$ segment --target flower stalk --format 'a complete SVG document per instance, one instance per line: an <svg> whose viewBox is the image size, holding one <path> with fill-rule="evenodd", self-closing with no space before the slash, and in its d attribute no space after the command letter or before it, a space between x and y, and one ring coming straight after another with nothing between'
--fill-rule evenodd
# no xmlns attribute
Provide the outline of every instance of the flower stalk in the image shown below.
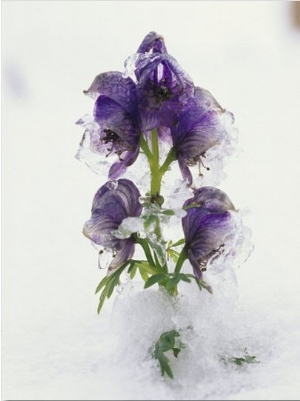
<svg viewBox="0 0 300 401"><path fill-rule="evenodd" d="M134 66L129 58L124 64L128 70L125 74L113 71L99 74L85 93L95 101L93 116L83 118L78 121L85 129L76 157L87 164L94 171L103 173L102 166L106 165L112 155L117 159L110 165L107 175L108 181L98 189L92 203L91 218L84 224L83 233L98 248L101 255L108 250L112 256L108 266L107 274L97 286L96 293L100 293L98 313L120 283L122 273L126 272L132 280L139 271L145 289L155 285L166 291L172 300L177 296L181 285L195 281L200 290L205 289L212 293L211 287L203 279L207 267L224 254L236 254L235 250L231 251L236 228L234 215L237 211L226 194L215 187L196 184L192 171L193 166L203 164L202 160L210 150L220 146L224 149L231 140L228 128L233 121L233 115L223 109L208 91L195 86L191 78L167 51L163 37L152 31L144 39L134 55ZM178 163L182 179L182 187L189 189L189 194L181 204L181 209L165 208L162 193L163 178L174 162ZM179 331L173 328L161 335L155 346L154 357L159 361L162 372L173 378L172 370L165 352L172 351L176 358L183 345L178 341ZM135 163L141 152L147 157L150 173L150 186L146 193L142 193L135 183L126 178L127 168ZM163 226L168 225L171 217L178 218L182 231L179 238L168 242L164 238ZM160 145L163 141L171 146L164 160L161 160ZM146 259L134 259L136 244L142 248ZM192 273L182 273L182 267L188 260ZM181 188L174 188L173 198Z"/></svg>

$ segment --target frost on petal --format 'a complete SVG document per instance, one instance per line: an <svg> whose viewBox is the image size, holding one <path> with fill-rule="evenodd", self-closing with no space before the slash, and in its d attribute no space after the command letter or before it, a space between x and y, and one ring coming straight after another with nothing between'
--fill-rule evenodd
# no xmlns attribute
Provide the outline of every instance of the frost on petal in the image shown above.
<svg viewBox="0 0 300 401"><path fill-rule="evenodd" d="M136 92L139 105L140 120L144 122L143 127L153 129L162 126L171 127L177 123L177 115L183 108L194 91L193 81L181 67L173 57L168 54L153 53L148 55L142 53L135 61L135 73L137 81Z"/></svg>
<svg viewBox="0 0 300 401"><path fill-rule="evenodd" d="M103 174L106 170L107 172L109 164L106 157L107 150L105 145L101 143L100 138L100 133L101 131L99 125L94 121L91 123L82 123L82 124L86 129L83 135L78 148L75 158L84 163L93 171L98 174ZM79 120L81 124L82 120Z"/></svg>
<svg viewBox="0 0 300 401"><path fill-rule="evenodd" d="M139 154L139 148L137 147L133 152L127 151L123 152L120 156L120 159L115 162L115 163L111 165L110 170L109 168L108 178L113 180L114 179L118 178L120 176L126 171L127 167L131 166L136 160Z"/></svg>
<svg viewBox="0 0 300 401"><path fill-rule="evenodd" d="M150 53L148 52L157 53L167 53L167 51L164 40L163 36L160 35L153 31L151 31L151 32L147 34L145 38L143 40L137 51L137 53Z"/></svg>
<svg viewBox="0 0 300 401"><path fill-rule="evenodd" d="M194 196L191 200L187 201L185 206L193 202L199 204L203 208L207 209L211 213L222 213L229 210L235 210L234 206L227 194L223 191L217 188L210 186L204 186L194 191Z"/></svg>
<svg viewBox="0 0 300 401"><path fill-rule="evenodd" d="M79 148L75 157L88 165L91 169L97 173L103 173L103 169L107 170L109 165L107 156L114 156L120 160L111 169L109 178L114 179L126 170L127 167L134 163L139 153L139 148L140 134L134 116L128 112L118 103L112 99L104 95L100 95L97 100L95 105L94 116L95 120L91 121L86 119L79 122L85 127L85 131L81 140Z"/></svg>
<svg viewBox="0 0 300 401"><path fill-rule="evenodd" d="M217 101L208 90L199 87L195 87L194 96L196 103L197 104L203 108L218 111L224 111L223 109Z"/></svg>
<svg viewBox="0 0 300 401"><path fill-rule="evenodd" d="M117 71L111 71L97 75L88 90L84 91L85 94L91 97L96 100L100 95L104 95L112 99L124 107L127 111L131 111L135 106L136 101L135 84L130 77L124 77L122 73Z"/></svg>
<svg viewBox="0 0 300 401"><path fill-rule="evenodd" d="M131 234L139 232L144 230L144 221L142 218L138 217L126 217L119 226L117 231L113 234L117 237L115 238L123 239L128 238L132 235Z"/></svg>

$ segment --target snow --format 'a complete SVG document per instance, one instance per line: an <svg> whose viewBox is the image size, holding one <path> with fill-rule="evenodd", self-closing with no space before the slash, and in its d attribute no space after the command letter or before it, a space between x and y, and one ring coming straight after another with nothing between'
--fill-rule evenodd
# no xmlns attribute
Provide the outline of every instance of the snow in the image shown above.
<svg viewBox="0 0 300 401"><path fill-rule="evenodd" d="M299 373L300 369L299 252L299 110L300 32L292 25L291 2L171 2L115 2L4 2L2 6L3 41L2 184L3 227L2 256L2 400L30 400L207 399L296 400L300 398ZM189 73L196 84L208 89L223 107L234 113L239 134L239 151L227 159L220 186L243 213L244 224L250 229L254 249L248 260L239 268L206 275L215 290L213 295L191 284L181 283L179 303L173 304L154 286L144 291L138 278L132 281L124 277L122 287L105 303L100 315L96 314L98 298L93 292L106 272L97 268L98 253L82 234L83 223L89 218L93 196L105 180L74 158L84 129L75 124L79 118L92 112L93 101L81 93L99 72L122 69L126 57L135 52L144 36L154 29L165 37L167 48ZM149 349L162 331L177 328L186 346L172 364L175 379L162 378L155 360L150 357ZM255 356L259 362L242 366L225 365L221 358L240 357L246 353ZM166 177L168 190L176 194L180 179L176 165ZM166 197L166 205L179 206L179 197L187 194L183 189L177 200ZM140 183L146 187L150 178L145 171ZM133 165L128 172L130 178L137 175ZM178 219L175 215L172 219L175 232ZM190 271L187 262L183 270Z"/></svg>

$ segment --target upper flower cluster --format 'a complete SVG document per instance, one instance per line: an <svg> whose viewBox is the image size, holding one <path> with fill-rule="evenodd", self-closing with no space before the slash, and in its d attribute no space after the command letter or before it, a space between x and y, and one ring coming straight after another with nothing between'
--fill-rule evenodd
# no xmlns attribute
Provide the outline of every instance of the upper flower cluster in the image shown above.
<svg viewBox="0 0 300 401"><path fill-rule="evenodd" d="M100 254L107 248L113 255L108 268L108 275L100 283L98 291L102 289L99 307L101 308L105 298L110 296L119 279L121 273L126 267L131 279L138 269L147 287L157 283L172 295L176 294L179 281L189 282L192 276L201 288L212 289L202 280L204 271L218 258L218 270L222 270L222 263L233 258L243 239L238 213L228 196L220 189L202 184L198 190L190 168L198 164L200 175L202 167L209 169L203 161L208 151L217 153L220 158L225 155L224 149L230 140L230 129L234 116L223 109L210 92L195 85L190 77L167 51L163 37L151 31L144 39L136 52L125 61L126 72L111 71L99 74L84 93L95 100L93 116L84 118L78 121L85 129L77 156L95 170L110 155L117 155L117 160L110 165L107 182L98 189L92 204L91 217L84 225L83 232L93 243L101 247ZM186 185L183 185L184 195L180 200L181 211L164 207L164 197L161 192L164 176L173 162L177 162ZM122 176L128 167L136 161L140 151L145 155L150 172L150 189L142 195L134 182ZM172 215L181 219L183 235L180 239L165 241L162 228ZM136 243L143 249L146 260L133 259ZM193 275L181 273L181 269L188 259L193 269ZM162 142L168 150L162 159L160 151ZM173 272L168 271L170 259L173 264Z"/></svg>
<svg viewBox="0 0 300 401"><path fill-rule="evenodd" d="M77 156L81 160L85 161L92 169L97 170L100 160L110 155L117 155L117 159L110 167L108 175L109 179L116 179L124 173L127 167L133 164L139 155L142 138L148 138L151 131L156 130L160 139L167 142L173 150L173 161L177 159L183 177L190 186L193 181L190 167L199 164L199 170L207 151L211 148L221 143L227 136L226 125L223 118L225 113L233 123L233 116L222 108L208 91L194 85L193 81L176 60L167 51L163 37L155 32L150 32L144 39L136 52L125 61L126 73L114 71L101 73L94 80L88 90L83 92L95 100L93 119L81 119L77 122L85 127L85 131L81 141Z"/></svg>

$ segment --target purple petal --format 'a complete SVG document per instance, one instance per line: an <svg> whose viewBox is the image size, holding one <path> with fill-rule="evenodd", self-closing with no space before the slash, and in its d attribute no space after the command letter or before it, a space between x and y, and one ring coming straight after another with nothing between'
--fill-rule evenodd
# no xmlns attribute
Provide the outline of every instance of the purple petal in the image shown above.
<svg viewBox="0 0 300 401"><path fill-rule="evenodd" d="M179 166L183 179L186 180L186 181L189 186L192 184L193 180L192 175L184 157L179 153L177 156Z"/></svg>
<svg viewBox="0 0 300 401"><path fill-rule="evenodd" d="M210 148L218 143L222 139L222 135L224 131L217 113L213 111L208 111L203 114L203 110L199 109L199 117L195 113L198 109L193 109L182 113L179 117L179 124L172 132L173 143L175 147L187 160L203 154Z"/></svg>
<svg viewBox="0 0 300 401"><path fill-rule="evenodd" d="M118 179L118 187L116 188L119 197L122 201L126 210L127 217L138 217L142 210L142 206L139 201L141 195L138 189L133 182L127 179Z"/></svg>
<svg viewBox="0 0 300 401"><path fill-rule="evenodd" d="M101 127L103 132L107 131L111 132L121 139L119 142L120 146L120 150L122 150L122 145L121 141L125 142L124 146L124 150L134 150L138 143L139 139L139 132L137 128L136 123L132 115L127 112L120 104L116 102L112 99L106 96L100 95L97 100L95 106L94 114L95 120Z"/></svg>
<svg viewBox="0 0 300 401"><path fill-rule="evenodd" d="M233 204L229 198L226 193L219 189L211 186L206 186L198 189L194 191L194 196L191 202L198 203L202 207L206 209L211 213L222 213L231 210L236 210Z"/></svg>
<svg viewBox="0 0 300 401"><path fill-rule="evenodd" d="M194 254L192 250L188 250L188 258L193 268L193 272L196 278L197 277L198 279L202 279L203 275L199 265L198 259Z"/></svg>
<svg viewBox="0 0 300 401"><path fill-rule="evenodd" d="M197 231L194 236L191 242L192 247L198 250L199 254L206 254L215 248L221 245L224 241L224 236L227 236L230 228L232 227L231 222L232 222L230 212L225 212L221 214L208 214L202 218Z"/></svg>
<svg viewBox="0 0 300 401"><path fill-rule="evenodd" d="M154 98L150 101L157 103L160 101L174 97L181 100L181 103L186 103L189 98L194 94L194 86L191 77L187 74L173 57L168 54L155 54L150 56L141 56L137 63L136 73L138 80L137 89L140 93L144 91L144 96L146 92L148 92L148 96ZM159 89L153 92L156 87Z"/></svg>
<svg viewBox="0 0 300 401"><path fill-rule="evenodd" d="M89 89L83 92L94 99L96 99L101 95L105 95L109 97L124 107L127 111L132 112L136 107L136 97L135 84L130 77L124 78L121 72L112 71L99 74L94 80Z"/></svg>
<svg viewBox="0 0 300 401"><path fill-rule="evenodd" d="M223 111L222 107L219 104L209 91L205 89L199 87L195 87L195 89L194 96L196 100L198 105L205 108L210 110Z"/></svg>
<svg viewBox="0 0 300 401"><path fill-rule="evenodd" d="M199 265L205 265L211 257L215 255L222 245L224 246L227 237L231 235L233 227L230 212L226 212L220 215L208 215L204 217L197 232L191 242L188 246L192 253L194 258L197 259Z"/></svg>
<svg viewBox="0 0 300 401"><path fill-rule="evenodd" d="M130 151L125 151L121 156L120 160L116 161L110 168L108 176L109 179L113 180L117 178L122 175L126 171L127 167L131 166L135 161L137 158L139 154L139 147L136 147L132 152Z"/></svg>
<svg viewBox="0 0 300 401"><path fill-rule="evenodd" d="M143 40L137 51L137 53L146 53L150 52L157 53L167 53L167 50L165 46L164 39L162 36L153 31L146 35L146 36Z"/></svg>
<svg viewBox="0 0 300 401"><path fill-rule="evenodd" d="M120 249L123 240L116 238L113 234L125 217L137 217L141 214L142 207L139 201L140 193L135 185L130 180L124 179L117 181L110 181L104 184L97 192L94 197L92 205L92 216L85 224L83 230L83 234L97 244L116 250Z"/></svg>
<svg viewBox="0 0 300 401"><path fill-rule="evenodd" d="M120 241L120 247L116 255L113 259L109 266L108 271L108 275L112 274L115 271L119 268L127 261L131 259L134 253L135 249L134 240L131 238L128 239Z"/></svg>
<svg viewBox="0 0 300 401"><path fill-rule="evenodd" d="M91 217L91 219L87 221L84 225L83 230L83 234L92 241L96 244L114 249L116 247L120 240L113 236L112 232L118 228L119 224L110 217L104 214L100 215L97 214Z"/></svg>

